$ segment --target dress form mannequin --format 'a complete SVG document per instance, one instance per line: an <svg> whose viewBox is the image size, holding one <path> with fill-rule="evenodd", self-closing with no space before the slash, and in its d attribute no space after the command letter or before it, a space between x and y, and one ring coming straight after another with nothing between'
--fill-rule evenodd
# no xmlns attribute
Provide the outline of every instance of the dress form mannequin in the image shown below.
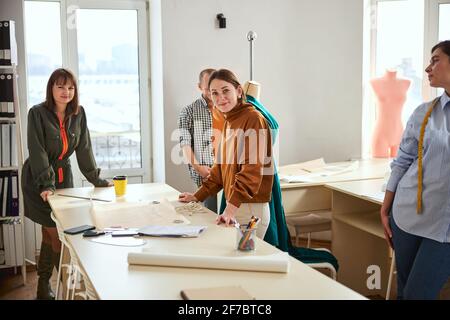
<svg viewBox="0 0 450 320"><path fill-rule="evenodd" d="M377 117L372 139L372 157L395 157L400 143L403 132L403 125L401 121L401 115L404 104L406 100L406 94L410 86L411 80L397 78L397 70L388 69L383 77L372 79L370 83L376 96L377 106Z"/></svg>
<svg viewBox="0 0 450 320"><path fill-rule="evenodd" d="M259 83L255 81L249 80L251 81L247 81L243 86L243 90L245 94L253 97L259 100L260 100L260 89L261 87Z"/></svg>

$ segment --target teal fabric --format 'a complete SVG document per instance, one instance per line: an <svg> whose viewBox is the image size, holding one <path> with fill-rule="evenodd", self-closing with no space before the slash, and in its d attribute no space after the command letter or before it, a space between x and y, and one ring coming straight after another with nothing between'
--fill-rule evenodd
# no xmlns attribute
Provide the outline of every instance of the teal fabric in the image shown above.
<svg viewBox="0 0 450 320"><path fill-rule="evenodd" d="M317 263L328 262L334 266L337 271L338 269L338 263L336 258L329 252L299 247L294 247L292 244L288 228L286 223L284 209L282 205L282 197L279 177L276 171L276 164L275 169L271 201L269 202L270 212L270 222L264 240L281 250L288 253L295 258L305 263ZM278 123L266 108L256 98L247 95L247 101L253 105L265 118L272 132L272 144L275 143L279 127ZM223 195L220 210L222 214L226 206L226 201Z"/></svg>

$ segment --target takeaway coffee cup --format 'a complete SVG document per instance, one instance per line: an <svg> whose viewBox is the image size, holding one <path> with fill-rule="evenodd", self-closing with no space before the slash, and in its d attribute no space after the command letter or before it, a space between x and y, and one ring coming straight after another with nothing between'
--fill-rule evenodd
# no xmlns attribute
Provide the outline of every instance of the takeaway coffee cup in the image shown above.
<svg viewBox="0 0 450 320"><path fill-rule="evenodd" d="M116 196L118 197L122 196L126 194L127 180L127 176L121 175L117 175L119 176L114 176L113 180L115 191Z"/></svg>

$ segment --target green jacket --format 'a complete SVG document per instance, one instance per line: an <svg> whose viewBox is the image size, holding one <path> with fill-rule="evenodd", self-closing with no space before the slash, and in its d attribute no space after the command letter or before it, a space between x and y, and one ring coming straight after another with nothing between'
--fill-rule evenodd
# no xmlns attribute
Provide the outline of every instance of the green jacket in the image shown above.
<svg viewBox="0 0 450 320"><path fill-rule="evenodd" d="M99 177L100 171L97 167L92 150L91 141L84 109L80 107L79 113L68 118L62 127L56 114L45 107L44 103L32 107L29 111L27 132L29 157L24 164L21 178L24 201L24 208L25 216L42 225L50 227L56 226L50 218L51 209L48 203L43 201L40 195L41 191L73 187L73 178L69 158L75 150L79 168L88 181L97 187L106 187L109 182ZM64 147L67 151L63 154Z"/></svg>

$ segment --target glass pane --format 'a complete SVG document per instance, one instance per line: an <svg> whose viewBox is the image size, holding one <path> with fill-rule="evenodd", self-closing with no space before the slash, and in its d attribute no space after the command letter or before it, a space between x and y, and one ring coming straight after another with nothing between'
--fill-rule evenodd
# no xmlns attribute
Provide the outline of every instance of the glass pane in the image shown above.
<svg viewBox="0 0 450 320"><path fill-rule="evenodd" d="M80 100L86 111L94 152L98 166L105 169L132 168L141 168L141 137L140 126L138 49L137 10L78 9L77 14L77 28L79 67Z"/></svg>
<svg viewBox="0 0 450 320"><path fill-rule="evenodd" d="M448 40L450 40L450 4L440 4L439 7L439 41ZM438 96L442 95L444 93L444 89L443 88L439 88L437 92Z"/></svg>
<svg viewBox="0 0 450 320"><path fill-rule="evenodd" d="M403 1L388 1L378 2L376 52L376 76L379 77L385 74L386 69L396 69L399 77L406 78L412 81L407 95L407 99L403 108L402 117L404 125L415 108L422 102L423 54L423 30L424 26L423 11L423 2L416 0L405 0Z"/></svg>
<svg viewBox="0 0 450 320"><path fill-rule="evenodd" d="M439 7L439 40L441 41L446 40L450 40L450 4L440 4Z"/></svg>
<svg viewBox="0 0 450 320"><path fill-rule="evenodd" d="M60 4L57 2L33 1L25 1L25 29L28 82L28 108L45 100L46 85L49 77L53 70L62 66L61 32L60 23ZM45 41L43 41L43 35L45 35Z"/></svg>

